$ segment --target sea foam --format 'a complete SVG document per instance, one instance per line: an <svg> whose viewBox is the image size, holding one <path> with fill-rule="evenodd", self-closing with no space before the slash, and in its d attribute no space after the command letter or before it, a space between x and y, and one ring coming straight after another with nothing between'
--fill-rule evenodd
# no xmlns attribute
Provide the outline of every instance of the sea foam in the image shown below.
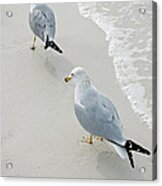
<svg viewBox="0 0 162 186"><path fill-rule="evenodd" d="M79 12L82 16L91 20L101 29L105 32L105 38L108 44L108 55L112 57L116 75L117 79L122 90L130 102L131 106L134 111L147 127L152 128L152 9L150 0L146 2L136 1L138 2L108 2L78 3ZM140 13L140 8L144 8L145 10L144 14Z"/></svg>

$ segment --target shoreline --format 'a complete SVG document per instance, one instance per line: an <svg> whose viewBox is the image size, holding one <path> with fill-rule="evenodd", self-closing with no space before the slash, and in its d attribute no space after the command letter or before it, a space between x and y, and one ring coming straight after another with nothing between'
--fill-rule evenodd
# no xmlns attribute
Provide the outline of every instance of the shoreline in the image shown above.
<svg viewBox="0 0 162 186"><path fill-rule="evenodd" d="M3 45L8 34L12 37L5 45L14 47L13 51L8 51L3 46L2 53L2 84L2 96L3 98L2 103L6 109L2 111L3 115L2 120L6 125L2 127L3 132L2 159L3 163L9 160L13 161L15 169L7 171L4 165L2 164L2 176L6 176L45 177L54 177L77 178L120 179L129 179L136 180L148 179L152 177L151 157L134 155L137 169L132 171L127 160L123 161L115 152L111 145L104 141L103 143L96 141L92 146L82 143L81 139L83 135L87 134L80 126L74 114L73 103L73 89L64 83L62 79L74 66L82 66L86 69L90 76L94 85L108 97L112 100L118 111L124 126L124 133L128 136L150 149L152 141L151 137L151 131L144 127L131 108L130 104L117 83L115 72L112 62L112 58L109 58L107 50L107 44L104 33L90 20L83 18L79 13L77 4L73 3L67 3L63 4L50 4L56 15L57 21L57 27L56 40L65 52L63 56L59 56L51 50L43 52L42 42L38 41L38 47L35 52L29 50L29 40L32 36L31 31L25 28L20 34L20 39L25 37L23 45L19 48L19 43L14 40L16 29L12 30L13 34L10 35L11 30L6 23L6 32L2 41ZM28 11L28 5L21 5L22 9L13 5L11 8L19 13L15 17L15 25L18 18L20 26L24 18L17 16L24 10L24 16L26 16ZM140 167L145 167L147 171L142 176L139 172ZM3 21L6 21L4 17Z"/></svg>

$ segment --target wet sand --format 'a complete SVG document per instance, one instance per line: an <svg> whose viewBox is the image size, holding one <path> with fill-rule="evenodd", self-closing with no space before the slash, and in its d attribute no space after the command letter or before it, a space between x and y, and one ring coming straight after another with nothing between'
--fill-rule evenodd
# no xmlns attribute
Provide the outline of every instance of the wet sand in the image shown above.
<svg viewBox="0 0 162 186"><path fill-rule="evenodd" d="M108 57L104 33L93 23L89 20L83 18L79 13L77 4L73 3L65 4L58 4L50 5L55 12L57 20L57 28L56 41L64 49L64 55L62 56L51 50L44 51L42 43L38 40L37 47L35 51L30 50L33 36L28 23L28 19L29 5L12 5L2 6L1 16L2 20L1 68L2 76L2 159L2 176L44 177L71 178L123 179L151 179L152 175L152 158L135 154L133 155L136 162L136 169L132 170L127 160L123 161L116 153L108 142L102 142L95 140L93 146L82 142L82 137L88 135L80 126L75 116L73 106L73 88L63 82L64 77L76 66L82 66L88 71L94 85L103 92L114 102L121 117L124 127L125 135L151 149L152 147L152 131L144 126L132 110L130 104L125 96L120 89L116 79L112 59ZM9 18L4 13L9 9L13 11L13 17ZM13 163L12 169L6 169L6 163ZM139 171L141 167L145 167L146 172L142 175Z"/></svg>

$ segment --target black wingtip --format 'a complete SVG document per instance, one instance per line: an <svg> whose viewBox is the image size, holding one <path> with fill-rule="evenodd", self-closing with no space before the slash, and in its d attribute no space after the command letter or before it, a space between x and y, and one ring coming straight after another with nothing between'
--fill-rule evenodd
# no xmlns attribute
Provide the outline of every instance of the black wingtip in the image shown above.
<svg viewBox="0 0 162 186"><path fill-rule="evenodd" d="M60 49L58 49L57 52L59 52L61 54L64 52ZM55 50L56 50L56 49L55 48Z"/></svg>
<svg viewBox="0 0 162 186"><path fill-rule="evenodd" d="M62 51L59 46L53 41L49 41L49 37L47 35L47 39L44 47L45 50L49 47L53 48L55 50L59 53L62 54L63 53L63 49Z"/></svg>
<svg viewBox="0 0 162 186"><path fill-rule="evenodd" d="M63 54L63 50L61 50L52 40L51 42L47 42L45 46L44 47L45 51L48 47L50 47L58 52L58 53Z"/></svg>
<svg viewBox="0 0 162 186"><path fill-rule="evenodd" d="M45 50L50 46L46 44L44 47Z"/></svg>
<svg viewBox="0 0 162 186"><path fill-rule="evenodd" d="M131 151L130 150L130 143L128 140L125 145L125 148L127 152L130 164L133 169L135 168L133 157L133 155Z"/></svg>
<svg viewBox="0 0 162 186"><path fill-rule="evenodd" d="M151 153L151 152L147 150L145 150L145 154L149 155L150 157Z"/></svg>
<svg viewBox="0 0 162 186"><path fill-rule="evenodd" d="M129 161L131 165L131 166L134 170L135 167L133 157L132 151L131 153L130 151L126 149L128 154Z"/></svg>
<svg viewBox="0 0 162 186"><path fill-rule="evenodd" d="M62 54L63 52L59 47L54 41L52 41L50 47L51 45L51 49L52 48L58 52L58 53Z"/></svg>
<svg viewBox="0 0 162 186"><path fill-rule="evenodd" d="M136 143L130 140L127 140L125 146L125 148L127 152L130 163L133 169L134 168L135 168L133 159L133 155L131 151L133 151L148 155L151 155L150 151L140 145L139 145Z"/></svg>
<svg viewBox="0 0 162 186"><path fill-rule="evenodd" d="M151 155L150 151L138 144L130 140L127 140L126 145L125 145L129 150L137 152L148 155Z"/></svg>

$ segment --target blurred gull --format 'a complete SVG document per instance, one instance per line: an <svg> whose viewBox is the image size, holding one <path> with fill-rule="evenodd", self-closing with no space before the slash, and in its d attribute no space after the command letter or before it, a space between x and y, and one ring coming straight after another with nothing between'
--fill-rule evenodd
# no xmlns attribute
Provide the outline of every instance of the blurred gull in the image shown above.
<svg viewBox="0 0 162 186"><path fill-rule="evenodd" d="M31 28L35 35L34 37L33 44L33 45L31 49L34 50L35 48L36 36L38 36L44 43L44 49L46 49L49 47L50 47L56 50L57 52L62 53L63 53L61 49L57 45L54 41L54 38L56 30L56 23L54 15L51 9L45 4L32 4L30 7L29 21L30 25Z"/></svg>
<svg viewBox="0 0 162 186"><path fill-rule="evenodd" d="M76 67L70 74L70 75L65 78L65 83L70 81L75 88L75 95L74 93L75 101L74 106L76 115L81 125L84 129L90 133L90 138L88 139L88 143L91 144L93 143L92 139L92 135L98 136L103 138L110 142L113 146L122 159L128 158L132 168L134 168L134 164L132 150L144 154L150 155L149 151L140 145L124 137L122 128L122 124L116 109L112 102L103 94L94 87L91 82L89 77L84 69L80 67Z"/></svg>

